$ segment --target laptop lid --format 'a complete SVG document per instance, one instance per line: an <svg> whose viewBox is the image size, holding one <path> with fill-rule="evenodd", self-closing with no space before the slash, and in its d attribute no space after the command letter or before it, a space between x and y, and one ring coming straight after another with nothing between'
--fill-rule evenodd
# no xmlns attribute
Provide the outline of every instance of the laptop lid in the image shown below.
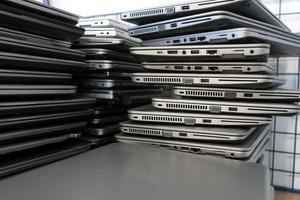
<svg viewBox="0 0 300 200"><path fill-rule="evenodd" d="M152 105L157 108L163 109L174 110L196 111L203 112L215 113L238 114L242 114L265 115L293 115L299 113L300 109L300 106L296 104L271 103L243 102L218 101L205 100L189 99L164 98L152 98Z"/></svg>
<svg viewBox="0 0 300 200"><path fill-rule="evenodd" d="M150 105L144 106L128 110L128 115L129 119L134 121L151 122L160 122L172 124L176 124L180 125L181 124L194 126L195 125L202 125L225 126L253 126L266 125L272 123L272 117L265 117L246 115L233 115L215 114L211 114L195 112L178 112L166 111L159 109L154 108Z"/></svg>
<svg viewBox="0 0 300 200"><path fill-rule="evenodd" d="M161 85L163 84L172 85L202 86L234 88L249 88L253 89L264 88L272 88L277 87L284 84L285 82L284 80L280 79L275 76L271 75L252 74L209 74L175 73L133 73L132 78L133 82L140 83L157 84Z"/></svg>
<svg viewBox="0 0 300 200"><path fill-rule="evenodd" d="M78 23L78 26L84 28L115 28L128 32L128 25L119 21L110 19L105 19L97 17L94 17L90 18L81 18Z"/></svg>
<svg viewBox="0 0 300 200"><path fill-rule="evenodd" d="M190 97L197 98L209 98L229 100L233 101L236 100L260 100L265 101L263 100L276 101L280 101L288 102L299 101L300 97L300 90L290 90L281 88L281 89L260 90L242 89L217 88L195 87L185 87L175 86L173 89L173 93L178 96Z"/></svg>
<svg viewBox="0 0 300 200"><path fill-rule="evenodd" d="M154 8L147 8L142 10L132 11L126 12L121 14L121 19L135 24L145 24L184 16L218 10L224 10L229 11L261 21L271 24L289 32L289 28L283 23L270 11L260 2L256 0L208 0L197 0L199 1L188 2L184 2L176 4L163 6Z"/></svg>
<svg viewBox="0 0 300 200"><path fill-rule="evenodd" d="M80 48L80 50L86 53L86 59L89 60L115 60L129 62L136 62L136 59L131 54L123 52L115 51L106 49L94 48Z"/></svg>
<svg viewBox="0 0 300 200"><path fill-rule="evenodd" d="M266 62L270 52L270 45L266 44L227 44L223 45L204 45L182 46L170 46L148 47L136 47L130 48L130 52L138 58L144 62L147 61L186 61L220 61L224 60L229 61L245 61Z"/></svg>
<svg viewBox="0 0 300 200"><path fill-rule="evenodd" d="M275 70L271 65L267 63L251 62L143 62L143 68L148 70L158 70L172 72L172 71L179 72L185 72L216 73L220 72L221 73L263 73L274 74Z"/></svg>
<svg viewBox="0 0 300 200"><path fill-rule="evenodd" d="M256 128L254 127L237 128L217 127L190 126L175 125L171 125L151 123L140 123L132 121L120 122L121 127L121 131L126 134L132 134L138 136L138 135L147 136L161 137L166 138L183 139L190 140L200 140L228 142L238 141L246 139L248 136L254 132Z"/></svg>

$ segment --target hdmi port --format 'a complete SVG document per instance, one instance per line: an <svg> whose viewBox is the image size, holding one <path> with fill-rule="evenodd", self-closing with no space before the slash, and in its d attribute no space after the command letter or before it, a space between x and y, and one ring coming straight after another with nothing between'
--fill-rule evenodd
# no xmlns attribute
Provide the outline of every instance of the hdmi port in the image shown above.
<svg viewBox="0 0 300 200"><path fill-rule="evenodd" d="M160 145L161 148L169 149L169 145Z"/></svg>
<svg viewBox="0 0 300 200"><path fill-rule="evenodd" d="M189 148L187 147L181 147L179 148L183 151L189 151Z"/></svg>
<svg viewBox="0 0 300 200"><path fill-rule="evenodd" d="M213 55L217 54L217 50L207 50L207 54L209 55Z"/></svg>
<svg viewBox="0 0 300 200"><path fill-rule="evenodd" d="M175 50L171 50L166 52L169 54L177 54L179 52Z"/></svg>
<svg viewBox="0 0 300 200"><path fill-rule="evenodd" d="M191 54L199 54L199 50L191 50Z"/></svg>
<svg viewBox="0 0 300 200"><path fill-rule="evenodd" d="M218 67L209 67L209 70L214 71L218 71Z"/></svg>
<svg viewBox="0 0 300 200"><path fill-rule="evenodd" d="M179 69L183 69L183 66L173 66L175 67L173 68L178 70Z"/></svg>

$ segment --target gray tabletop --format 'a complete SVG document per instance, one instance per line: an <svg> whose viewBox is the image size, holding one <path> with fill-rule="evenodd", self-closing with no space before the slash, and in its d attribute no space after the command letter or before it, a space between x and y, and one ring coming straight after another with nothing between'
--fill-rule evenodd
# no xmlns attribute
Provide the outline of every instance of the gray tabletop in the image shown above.
<svg viewBox="0 0 300 200"><path fill-rule="evenodd" d="M268 170L262 166L257 164L221 159L178 152L173 152L144 146L115 143L92 151L14 176L0 181L0 189L1 199L6 200L101 200L191 200L199 199L206 200L268 200L271 198L268 174Z"/></svg>

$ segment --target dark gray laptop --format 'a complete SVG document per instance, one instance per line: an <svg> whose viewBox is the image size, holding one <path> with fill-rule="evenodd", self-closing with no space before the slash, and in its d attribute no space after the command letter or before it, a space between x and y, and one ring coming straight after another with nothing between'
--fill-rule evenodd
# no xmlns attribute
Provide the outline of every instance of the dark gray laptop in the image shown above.
<svg viewBox="0 0 300 200"><path fill-rule="evenodd" d="M142 47L136 47L130 48L130 52L143 62L148 61L173 61L181 61L185 62L190 61L245 61L266 62L268 58L270 51L270 44L257 43L255 44L234 44L212 45L194 45L188 46L184 45L180 46L164 46Z"/></svg>
<svg viewBox="0 0 300 200"><path fill-rule="evenodd" d="M121 61L111 60L96 60L92 59L94 60L86 60L89 70L110 70L114 71L118 70L127 71L141 71L142 69L142 68L141 64L137 63Z"/></svg>
<svg viewBox="0 0 300 200"><path fill-rule="evenodd" d="M118 79L120 80L112 79L77 79L79 86L84 86L82 87L90 89L105 88L136 88L143 87L147 86L145 84L135 83L130 80L126 80Z"/></svg>
<svg viewBox="0 0 300 200"><path fill-rule="evenodd" d="M128 110L128 115L130 120L136 121L149 122L156 122L174 124L183 125L181 124L188 125L202 125L225 126L253 126L264 125L272 123L272 117L263 117L247 115L234 115L230 114L226 115L222 114L211 114L195 112L188 111L181 112L175 111L177 112L167 111L153 108L150 104L145 106L136 108Z"/></svg>
<svg viewBox="0 0 300 200"><path fill-rule="evenodd" d="M259 1L255 0L197 0L199 1L185 2L175 4L171 4L154 8L147 8L140 10L125 12L121 14L121 19L132 23L139 24L145 24L179 17L184 16L218 10L224 10L229 11L261 21L277 26L285 30L289 30L285 24L283 23L270 11Z"/></svg>
<svg viewBox="0 0 300 200"><path fill-rule="evenodd" d="M217 88L197 87L183 87L175 86L173 89L173 93L178 96L186 97L201 98L217 99L224 100L249 100L262 101L266 100L270 101L291 102L300 100L300 90L290 90L281 88L281 89L260 90L242 89Z"/></svg>
<svg viewBox="0 0 300 200"><path fill-rule="evenodd" d="M138 136L151 136L158 137L179 139L196 140L204 140L218 142L229 142L240 141L245 139L257 129L254 127L237 128L223 127L215 127L195 126L171 125L152 123L141 123L133 121L120 122L121 127L121 131L126 134Z"/></svg>
<svg viewBox="0 0 300 200"><path fill-rule="evenodd" d="M155 73L132 73L132 80L137 83L159 84L176 85L199 86L215 87L236 88L249 88L253 89L264 88L272 88L277 87L284 84L285 82L284 80L280 79L273 75L247 74L216 74L182 73Z"/></svg>
<svg viewBox="0 0 300 200"><path fill-rule="evenodd" d="M163 109L174 110L179 110L203 112L213 113L236 114L242 114L263 115L294 115L300 112L300 106L296 104L279 103L251 102L220 101L206 100L188 99L166 98L152 98L152 105L157 108Z"/></svg>
<svg viewBox="0 0 300 200"><path fill-rule="evenodd" d="M275 72L274 68L269 64L268 63L252 62L145 62L141 64L143 64L143 68L146 69L153 70L157 70L169 72L189 72L212 73L219 73L217 72L224 73L263 73L274 74Z"/></svg>

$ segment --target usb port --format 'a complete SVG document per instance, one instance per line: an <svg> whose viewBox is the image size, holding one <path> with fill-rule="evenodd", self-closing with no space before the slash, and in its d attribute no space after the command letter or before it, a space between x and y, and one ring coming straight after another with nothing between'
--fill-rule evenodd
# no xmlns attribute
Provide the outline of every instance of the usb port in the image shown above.
<svg viewBox="0 0 300 200"><path fill-rule="evenodd" d="M183 66L174 66L174 69L183 69Z"/></svg>
<svg viewBox="0 0 300 200"><path fill-rule="evenodd" d="M197 38L199 41L203 41L207 38L205 36L201 36Z"/></svg>
<svg viewBox="0 0 300 200"><path fill-rule="evenodd" d="M191 50L191 54L199 54L199 50Z"/></svg>
<svg viewBox="0 0 300 200"><path fill-rule="evenodd" d="M184 10L189 10L190 6L189 8L189 5L184 5L186 6L182 6L181 9Z"/></svg>
<svg viewBox="0 0 300 200"><path fill-rule="evenodd" d="M194 66L195 70L202 70L204 68L201 66L195 66L195 68Z"/></svg>
<svg viewBox="0 0 300 200"><path fill-rule="evenodd" d="M214 71L218 71L218 67L209 67L209 70Z"/></svg>
<svg viewBox="0 0 300 200"><path fill-rule="evenodd" d="M196 38L194 37L189 39L192 43L192 41L196 41Z"/></svg>
<svg viewBox="0 0 300 200"><path fill-rule="evenodd" d="M229 107L229 111L236 111L239 110L235 107Z"/></svg>
<svg viewBox="0 0 300 200"><path fill-rule="evenodd" d="M253 94L251 93L246 93L245 92L244 97L253 97Z"/></svg>
<svg viewBox="0 0 300 200"><path fill-rule="evenodd" d="M177 27L177 23L172 23L170 26L173 28Z"/></svg>
<svg viewBox="0 0 300 200"><path fill-rule="evenodd" d="M213 55L217 54L217 50L207 50L207 54L209 55Z"/></svg>
<svg viewBox="0 0 300 200"><path fill-rule="evenodd" d="M203 119L203 123L211 123L212 121L208 119Z"/></svg>
<svg viewBox="0 0 300 200"><path fill-rule="evenodd" d="M180 43L180 40L173 40L173 43Z"/></svg>
<svg viewBox="0 0 300 200"><path fill-rule="evenodd" d="M179 133L179 136L186 137L187 135L187 133Z"/></svg>
<svg viewBox="0 0 300 200"><path fill-rule="evenodd" d="M169 54L175 54L179 53L175 50L170 50L166 52Z"/></svg>
<svg viewBox="0 0 300 200"><path fill-rule="evenodd" d="M202 79L199 81L204 82L209 82L209 79Z"/></svg>

